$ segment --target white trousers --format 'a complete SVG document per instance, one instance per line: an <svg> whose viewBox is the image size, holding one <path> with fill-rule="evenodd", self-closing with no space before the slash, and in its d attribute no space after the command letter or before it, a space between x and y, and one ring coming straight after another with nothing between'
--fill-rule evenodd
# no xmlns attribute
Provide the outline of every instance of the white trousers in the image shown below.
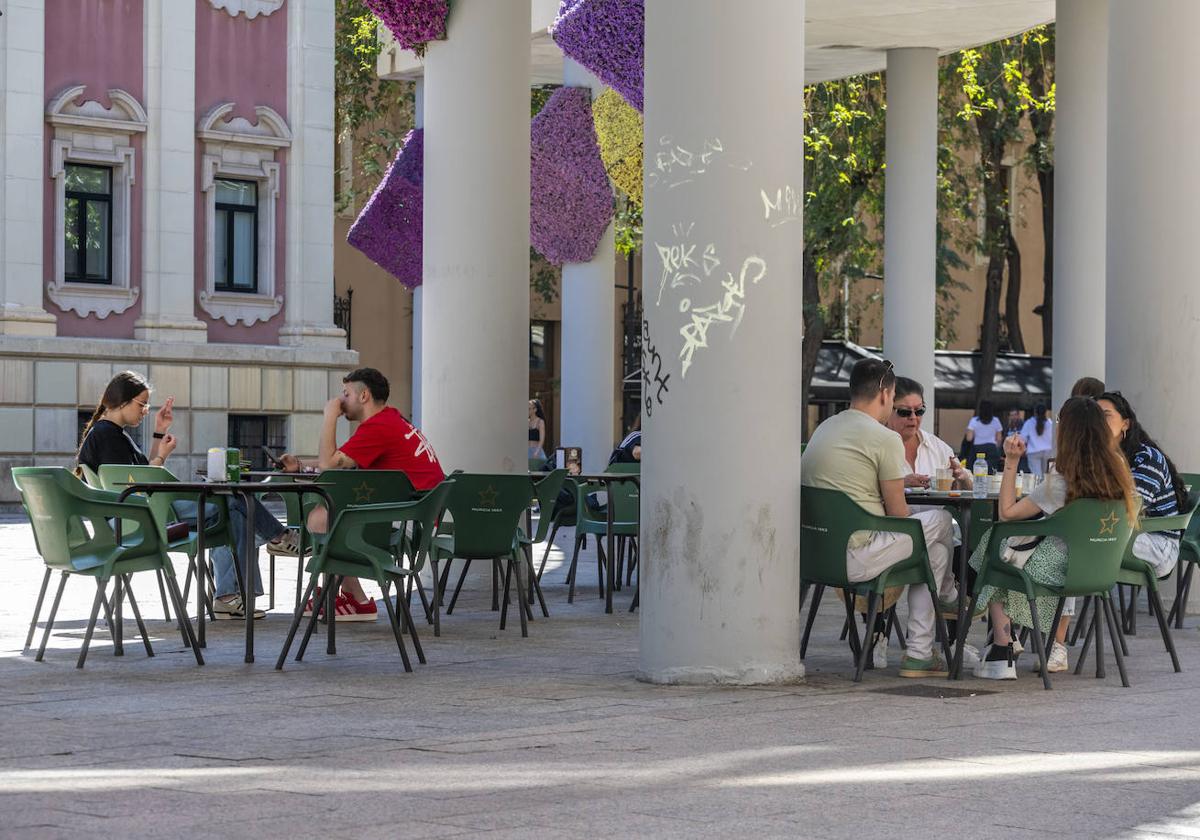
<svg viewBox="0 0 1200 840"><path fill-rule="evenodd" d="M930 563L942 602L957 599L957 590L950 566L953 549L953 518L945 508L916 512L910 517L920 521L926 542ZM874 532L869 542L859 547L847 549L847 569L849 580L858 582L872 579L893 565L911 555L913 548L910 536L888 532ZM907 654L914 659L930 659L935 633L935 607L926 586L912 584L908 589L908 623Z"/></svg>
<svg viewBox="0 0 1200 840"><path fill-rule="evenodd" d="M1027 458L1033 475L1042 476L1046 474L1046 461L1055 456L1053 450L1043 450L1027 453Z"/></svg>
<svg viewBox="0 0 1200 840"><path fill-rule="evenodd" d="M1134 556L1148 563L1154 570L1156 577L1160 578L1169 574L1174 568L1178 560L1180 544L1179 539L1164 533L1142 533L1135 536L1132 552Z"/></svg>

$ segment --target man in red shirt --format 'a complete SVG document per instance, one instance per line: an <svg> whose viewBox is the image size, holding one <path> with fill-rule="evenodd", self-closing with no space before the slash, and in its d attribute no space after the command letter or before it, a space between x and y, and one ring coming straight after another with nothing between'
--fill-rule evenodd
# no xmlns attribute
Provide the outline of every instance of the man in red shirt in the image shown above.
<svg viewBox="0 0 1200 840"><path fill-rule="evenodd" d="M387 405L391 387L382 373L372 368L360 368L344 376L342 393L326 402L317 460L302 461L289 453L280 457L286 471L341 469L403 470L417 490L429 490L446 478L436 455L423 434L394 408ZM378 615L375 600L367 598L357 578L346 578L336 604L338 621L374 621ZM328 527L327 510L321 505L310 513L307 524L310 533L324 533ZM343 415L349 420L359 424L353 435L339 448L336 443L336 421Z"/></svg>

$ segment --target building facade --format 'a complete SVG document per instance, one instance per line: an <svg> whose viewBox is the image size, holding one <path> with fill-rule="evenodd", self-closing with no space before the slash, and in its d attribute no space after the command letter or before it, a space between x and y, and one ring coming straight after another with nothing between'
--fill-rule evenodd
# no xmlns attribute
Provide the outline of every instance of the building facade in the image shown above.
<svg viewBox="0 0 1200 840"><path fill-rule="evenodd" d="M0 59L4 64L2 99L0 298L0 503L15 500L7 466L72 463L81 428L114 372L131 368L150 376L156 405L174 395L179 446L169 465L180 475L190 475L209 446L266 444L314 455L323 405L357 359L333 319L333 0L89 0L85 3L11 0L0 20Z"/></svg>

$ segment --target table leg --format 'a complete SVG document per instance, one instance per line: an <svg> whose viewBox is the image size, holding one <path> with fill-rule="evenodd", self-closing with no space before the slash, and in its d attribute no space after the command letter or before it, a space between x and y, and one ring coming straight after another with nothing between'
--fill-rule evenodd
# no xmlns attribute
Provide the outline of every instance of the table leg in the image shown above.
<svg viewBox="0 0 1200 840"><path fill-rule="evenodd" d="M607 552L605 574L605 612L611 614L613 611L613 601L615 564L614 513L614 504L611 481L605 483L607 493L606 508L607 536Z"/></svg>
<svg viewBox="0 0 1200 840"><path fill-rule="evenodd" d="M970 553L970 529L972 514L972 506L970 501L964 505L961 526L961 544L958 559L958 600L956 636L954 651L954 661L950 676L957 680L962 680L962 661L964 648L969 631L970 616L966 614L970 607L970 597L968 591L968 564Z"/></svg>
<svg viewBox="0 0 1200 840"><path fill-rule="evenodd" d="M242 554L244 591L243 606L245 610L246 638L245 663L254 663L254 621L256 592L251 570L252 563L256 558L257 550L254 527L254 494L249 491L242 491L241 496L245 505L244 546Z"/></svg>
<svg viewBox="0 0 1200 840"><path fill-rule="evenodd" d="M196 565L197 625L196 640L200 648L206 647L206 626L205 622L207 583L205 547L205 523L206 493L202 492L198 495L196 521L197 546Z"/></svg>

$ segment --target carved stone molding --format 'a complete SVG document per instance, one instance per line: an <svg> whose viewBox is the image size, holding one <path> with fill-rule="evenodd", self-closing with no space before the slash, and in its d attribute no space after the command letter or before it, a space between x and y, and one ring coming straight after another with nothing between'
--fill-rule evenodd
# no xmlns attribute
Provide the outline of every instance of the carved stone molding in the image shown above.
<svg viewBox="0 0 1200 840"><path fill-rule="evenodd" d="M243 13L251 20L259 15L268 16L281 8L286 0L207 0L216 9L223 10L233 17Z"/></svg>

